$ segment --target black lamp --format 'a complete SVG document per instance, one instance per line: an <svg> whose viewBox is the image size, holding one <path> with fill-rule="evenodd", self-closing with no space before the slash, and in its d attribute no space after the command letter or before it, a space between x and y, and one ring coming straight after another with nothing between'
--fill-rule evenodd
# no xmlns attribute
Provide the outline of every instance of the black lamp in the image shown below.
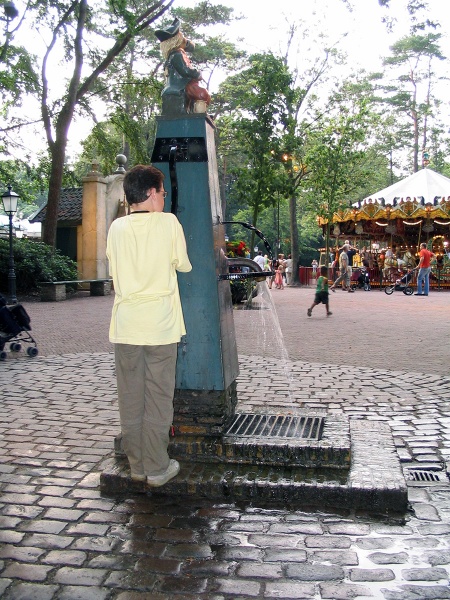
<svg viewBox="0 0 450 600"><path fill-rule="evenodd" d="M13 215L17 212L19 197L12 189L10 185L8 185L8 190L2 194L2 200L4 212L9 216L9 252L8 275L8 287L9 303L13 304L17 303L16 290L16 278L14 264L14 260L12 240L13 235L12 234L13 227L12 225Z"/></svg>

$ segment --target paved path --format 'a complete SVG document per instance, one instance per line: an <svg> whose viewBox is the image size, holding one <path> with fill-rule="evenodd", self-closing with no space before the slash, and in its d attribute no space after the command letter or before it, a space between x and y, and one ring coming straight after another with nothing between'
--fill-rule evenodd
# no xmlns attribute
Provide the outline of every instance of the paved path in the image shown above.
<svg viewBox="0 0 450 600"><path fill-rule="evenodd" d="M112 355L107 333L112 298L76 297L61 303L25 303L41 353L35 360L19 354L0 364L2 414L0 460L0 597L10 600L111 600L167 600L328 599L377 598L389 600L439 600L450 597L450 485L443 468L450 460L449 294L433 292L428 299L378 292L335 293L331 299L332 317L326 318L323 307L316 307L310 319L305 314L314 294L311 289L294 288L262 294L252 310L236 310L235 317L241 368L238 385L241 410L288 409L295 406L319 407L354 418L388 421L407 475L411 466L438 481L410 481L409 496L412 508L403 521L347 511L288 511L213 504L202 501L136 495L125 500L100 497L98 483L103 461L109 456L118 426ZM273 298L286 345L280 341L278 322L270 305Z"/></svg>

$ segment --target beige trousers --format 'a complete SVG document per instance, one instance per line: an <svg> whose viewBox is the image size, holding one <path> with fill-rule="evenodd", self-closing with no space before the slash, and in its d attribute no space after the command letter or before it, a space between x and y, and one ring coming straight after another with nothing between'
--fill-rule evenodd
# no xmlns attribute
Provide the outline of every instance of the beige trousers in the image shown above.
<svg viewBox="0 0 450 600"><path fill-rule="evenodd" d="M139 346L124 344L115 344L115 359L119 407L123 448L128 458L132 473L150 476L158 475L164 472L169 464L168 448L170 427L173 421L173 401L175 382L177 351L177 343L165 345L153 346Z"/></svg>

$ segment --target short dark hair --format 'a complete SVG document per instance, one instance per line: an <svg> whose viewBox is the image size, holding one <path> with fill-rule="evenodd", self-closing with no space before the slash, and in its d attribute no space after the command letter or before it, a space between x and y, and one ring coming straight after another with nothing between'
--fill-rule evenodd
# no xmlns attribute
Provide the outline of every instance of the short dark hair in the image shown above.
<svg viewBox="0 0 450 600"><path fill-rule="evenodd" d="M320 272L322 276L326 276L328 273L328 268L325 266L321 266L320 271Z"/></svg>
<svg viewBox="0 0 450 600"><path fill-rule="evenodd" d="M161 190L164 179L164 174L158 169L150 165L136 165L125 174L123 185L125 194L128 204L135 204L143 202L147 199L147 193L149 189L154 188L158 191Z"/></svg>

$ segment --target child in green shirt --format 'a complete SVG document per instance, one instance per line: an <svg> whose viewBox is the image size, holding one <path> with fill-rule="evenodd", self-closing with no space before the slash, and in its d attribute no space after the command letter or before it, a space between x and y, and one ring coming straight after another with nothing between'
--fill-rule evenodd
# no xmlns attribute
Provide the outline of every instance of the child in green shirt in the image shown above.
<svg viewBox="0 0 450 600"><path fill-rule="evenodd" d="M322 266L320 269L320 275L317 280L316 292L314 301L312 305L307 311L308 316L311 316L313 308L319 304L323 303L326 307L326 312L327 316L333 315L329 310L329 303L328 280L328 270L326 266Z"/></svg>

